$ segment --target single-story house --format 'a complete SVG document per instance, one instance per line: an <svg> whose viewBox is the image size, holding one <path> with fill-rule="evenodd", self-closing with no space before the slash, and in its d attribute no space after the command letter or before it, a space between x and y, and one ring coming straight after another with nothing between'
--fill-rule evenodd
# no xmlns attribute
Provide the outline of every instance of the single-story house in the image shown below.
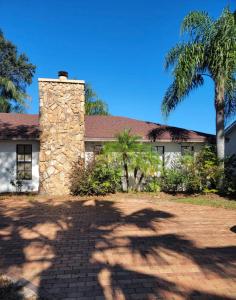
<svg viewBox="0 0 236 300"><path fill-rule="evenodd" d="M40 109L40 114L15 114L0 113L0 193L16 191L17 187L17 174L21 174L23 185L21 191L32 191L37 192L38 190L50 193L68 193L68 179L70 167L70 162L81 154L88 160L97 153L105 142L115 140L117 134L127 129L131 129L131 133L139 136L141 142L151 143L162 158L167 167L178 156L188 151L197 152L205 144L214 141L214 135L160 124L146 121L141 121L125 117L111 116L84 116L84 81L70 80L65 76L60 76L59 79L39 79ZM67 188L62 189L63 185Z"/></svg>
<svg viewBox="0 0 236 300"><path fill-rule="evenodd" d="M116 135L126 129L131 129L131 133L140 136L140 141L147 143L152 143L153 146L165 162L166 165L170 165L176 155L180 155L187 151L197 152L205 144L215 139L212 135L185 129L163 125L145 121L141 121L125 117L109 116L85 116L85 159L88 160L100 151L102 145L108 141L115 141ZM34 191L38 191L39 183L39 116L35 114L16 114L0 113L0 192L9 192L15 190L14 182L16 179L17 170L23 170L25 179L24 182L23 190Z"/></svg>
<svg viewBox="0 0 236 300"><path fill-rule="evenodd" d="M231 125L226 128L225 133L225 139L226 141L225 146L225 150L226 156L236 155L236 121L234 121Z"/></svg>

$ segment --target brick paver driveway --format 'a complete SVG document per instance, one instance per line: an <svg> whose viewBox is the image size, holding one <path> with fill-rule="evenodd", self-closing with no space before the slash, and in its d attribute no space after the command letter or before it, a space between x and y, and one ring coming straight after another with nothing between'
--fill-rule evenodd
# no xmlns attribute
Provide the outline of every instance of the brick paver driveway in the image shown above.
<svg viewBox="0 0 236 300"><path fill-rule="evenodd" d="M46 295L48 299L217 299L236 299L236 235L231 228L236 224L236 212L228 210L182 204L144 199L92 200L87 201L71 199L66 200L42 199L31 201L20 198L14 199L0 200L0 270L14 277L25 278L38 288L38 293L41 297Z"/></svg>

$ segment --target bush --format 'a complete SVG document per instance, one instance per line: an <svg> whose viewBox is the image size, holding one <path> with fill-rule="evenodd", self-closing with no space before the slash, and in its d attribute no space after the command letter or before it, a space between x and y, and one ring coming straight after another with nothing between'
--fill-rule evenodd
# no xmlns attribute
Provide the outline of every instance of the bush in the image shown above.
<svg viewBox="0 0 236 300"><path fill-rule="evenodd" d="M225 185L226 193L229 194L236 194L236 156L235 154L230 157L226 158L225 163Z"/></svg>
<svg viewBox="0 0 236 300"><path fill-rule="evenodd" d="M216 153L216 149L214 145L203 147L195 156L189 155L182 157L173 165L171 169L164 171L161 182L161 187L163 191L168 191L172 192L183 191L191 193L199 192L210 193L215 193L219 192L217 188L220 178L224 177L224 192L227 194L231 194L236 193L236 156L234 155L230 157L225 160L225 164L224 175L220 162L217 157Z"/></svg>
<svg viewBox="0 0 236 300"><path fill-rule="evenodd" d="M161 187L160 186L160 182L159 178L155 177L151 177L148 179L147 180L144 185L144 191L147 192L160 192Z"/></svg>
<svg viewBox="0 0 236 300"><path fill-rule="evenodd" d="M121 184L121 175L119 169L113 168L103 161L92 161L85 167L84 161L82 159L74 166L71 178L71 193L74 195L82 195L80 196L89 195L105 195L110 193L114 193L118 190L120 190Z"/></svg>
<svg viewBox="0 0 236 300"><path fill-rule="evenodd" d="M200 190L203 191L212 190L216 190L217 192L217 188L219 180L223 175L223 171L220 166L219 161L217 157L216 151L216 147L212 145L213 146L206 146L202 148L196 156L195 163L196 172L196 176L199 178Z"/></svg>
<svg viewBox="0 0 236 300"><path fill-rule="evenodd" d="M183 189L184 179L184 175L181 169L177 168L169 168L171 169L166 169L163 173L161 180L161 190L167 192L173 192L182 191Z"/></svg>
<svg viewBox="0 0 236 300"><path fill-rule="evenodd" d="M191 155L186 155L180 158L171 168L164 171L162 178L162 182L161 186L163 191L168 191L172 192L183 191L191 193L206 191L217 191L217 184L219 179L222 175L222 171L218 160L216 155L215 146L204 146L195 156Z"/></svg>

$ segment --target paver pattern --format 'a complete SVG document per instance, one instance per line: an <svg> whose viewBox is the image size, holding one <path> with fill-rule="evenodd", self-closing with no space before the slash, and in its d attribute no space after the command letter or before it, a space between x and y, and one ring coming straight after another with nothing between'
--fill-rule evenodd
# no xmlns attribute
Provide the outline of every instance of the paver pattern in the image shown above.
<svg viewBox="0 0 236 300"><path fill-rule="evenodd" d="M23 278L36 288L39 296L49 299L97 299L206 299L225 300L236 299L236 233L231 229L236 223L236 211L214 208L146 199L122 199L122 194L120 198L80 200L73 198L64 199L40 198L32 200L21 198L8 198L0 201L0 271L17 278Z"/></svg>

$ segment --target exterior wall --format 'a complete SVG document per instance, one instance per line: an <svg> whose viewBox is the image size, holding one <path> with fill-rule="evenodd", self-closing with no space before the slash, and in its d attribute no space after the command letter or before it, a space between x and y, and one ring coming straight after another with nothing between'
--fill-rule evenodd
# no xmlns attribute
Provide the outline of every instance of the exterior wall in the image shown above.
<svg viewBox="0 0 236 300"><path fill-rule="evenodd" d="M40 155L39 159L40 169L40 192L53 195L66 194L70 194L70 177L73 163L77 161L79 156L84 156L84 82L75 80L71 80L39 79L40 109Z"/></svg>
<svg viewBox="0 0 236 300"><path fill-rule="evenodd" d="M23 181L23 186L22 191L28 191L37 192L39 187L39 141L0 141L0 193L9 192L15 192L16 189L10 182L16 178L16 144L32 144L32 180ZM165 146L165 166L170 167L173 162L175 158L181 155L181 144L172 142L173 143L153 143L153 145L160 146ZM94 155L94 147L101 144L101 142L85 142L85 160L88 162ZM192 144L194 147L195 152L199 151L204 144L196 143ZM188 145L187 143L183 143L183 145Z"/></svg>
<svg viewBox="0 0 236 300"><path fill-rule="evenodd" d="M194 146L194 153L196 153L206 144L202 143L184 143L170 142L162 143L154 142L156 143L151 143L152 146L164 146L165 150L164 157L165 164L165 168L169 168L173 165L177 158L181 156L181 146ZM85 142L85 163L87 163L92 159L94 158L94 151L95 147L102 145L102 142ZM135 185L133 174L130 173L129 176L130 185L131 187ZM124 176L122 180L123 189L126 190L126 182ZM157 173L157 176L161 175Z"/></svg>
<svg viewBox="0 0 236 300"><path fill-rule="evenodd" d="M166 142L162 143L160 142L156 142L151 144L154 146L164 146L165 148L165 155L164 153L165 161L165 166L167 167L171 167L171 165L175 160L175 159L181 155L181 146L194 146L194 151L195 153L199 151L205 144L203 143L184 143L170 142ZM85 142L85 161L87 162L94 157L94 147L97 146L102 145L102 142Z"/></svg>
<svg viewBox="0 0 236 300"><path fill-rule="evenodd" d="M97 145L101 145L101 143L97 142L85 142L85 164L86 164L91 160L94 158L94 147Z"/></svg>
<svg viewBox="0 0 236 300"><path fill-rule="evenodd" d="M39 149L39 141L30 141L0 141L0 193L11 192L16 192L16 188L11 183L11 181L16 179L16 144L32 144L32 180L24 180L23 183L22 191L28 191L37 192L39 184L39 167L38 163Z"/></svg>
<svg viewBox="0 0 236 300"><path fill-rule="evenodd" d="M226 156L230 156L234 154L236 154L236 126L234 126L230 132L231 133L226 134L226 141L225 148Z"/></svg>

